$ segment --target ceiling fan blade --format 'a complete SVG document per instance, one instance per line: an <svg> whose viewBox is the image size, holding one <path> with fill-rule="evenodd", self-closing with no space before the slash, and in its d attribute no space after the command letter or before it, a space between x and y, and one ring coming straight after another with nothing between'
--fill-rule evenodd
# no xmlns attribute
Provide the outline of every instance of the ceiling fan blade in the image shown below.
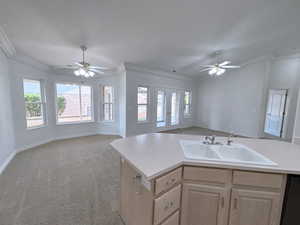
<svg viewBox="0 0 300 225"><path fill-rule="evenodd" d="M78 69L78 67L74 65L67 65L63 66L55 66L55 69Z"/></svg>
<svg viewBox="0 0 300 225"><path fill-rule="evenodd" d="M108 67L96 66L89 66L89 68L94 69L106 70L110 70L109 69Z"/></svg>
<svg viewBox="0 0 300 225"><path fill-rule="evenodd" d="M206 68L204 69L203 69L199 71L200 73L206 71L211 70L211 68Z"/></svg>
<svg viewBox="0 0 300 225"><path fill-rule="evenodd" d="M76 62L75 65L82 67L83 67L83 64L82 64L78 62Z"/></svg>
<svg viewBox="0 0 300 225"><path fill-rule="evenodd" d="M105 74L105 72L100 70L96 69L89 68L89 70L99 74Z"/></svg>
<svg viewBox="0 0 300 225"><path fill-rule="evenodd" d="M235 68L239 68L242 66L231 65L229 66L221 66L222 68L227 69Z"/></svg>
<svg viewBox="0 0 300 225"><path fill-rule="evenodd" d="M207 67L212 68L216 66L214 65L200 65L200 67Z"/></svg>
<svg viewBox="0 0 300 225"><path fill-rule="evenodd" d="M221 63L220 62L219 66L223 66L227 65L231 63L230 61L225 61Z"/></svg>

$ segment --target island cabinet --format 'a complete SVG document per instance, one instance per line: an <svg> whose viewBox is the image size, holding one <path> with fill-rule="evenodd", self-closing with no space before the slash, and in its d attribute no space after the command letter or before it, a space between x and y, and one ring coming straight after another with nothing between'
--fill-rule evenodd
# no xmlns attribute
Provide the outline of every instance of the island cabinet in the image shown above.
<svg viewBox="0 0 300 225"><path fill-rule="evenodd" d="M121 159L121 201L120 214L123 220L126 225L238 225L279 225L283 198L286 181L286 175L226 169L189 166L182 166L166 173L150 181L144 180L142 176L131 166L125 161Z"/></svg>

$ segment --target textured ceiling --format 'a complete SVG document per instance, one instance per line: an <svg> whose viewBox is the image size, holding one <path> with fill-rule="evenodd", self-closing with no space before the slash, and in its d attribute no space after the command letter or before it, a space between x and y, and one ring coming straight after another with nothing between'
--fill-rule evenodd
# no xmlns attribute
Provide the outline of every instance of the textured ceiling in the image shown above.
<svg viewBox="0 0 300 225"><path fill-rule="evenodd" d="M271 54L275 54L300 48L300 0L162 0L60 0L0 0L0 24L5 30L18 51L23 52L48 65L64 65L80 60L80 54L79 45L84 44L88 46L88 59L92 63L114 67L120 65L123 61L146 67L170 71L174 68L180 73L188 75L199 75L199 64L214 61L208 55L217 50L223 50L223 59L229 59L236 63L241 63L254 58Z"/></svg>

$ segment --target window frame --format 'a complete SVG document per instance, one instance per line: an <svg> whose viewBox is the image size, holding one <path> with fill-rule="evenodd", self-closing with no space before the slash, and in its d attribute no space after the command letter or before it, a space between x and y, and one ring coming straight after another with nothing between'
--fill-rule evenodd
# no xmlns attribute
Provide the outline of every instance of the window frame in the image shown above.
<svg viewBox="0 0 300 225"><path fill-rule="evenodd" d="M93 88L91 85L87 84L80 83L76 82L62 82L58 81L54 83L55 100L54 105L55 103L55 109L56 125L65 125L80 124L89 123L93 123L95 122L94 113L94 101L93 92ZM79 86L79 99L80 113L80 117L82 117L81 101L81 86L86 86L91 88L91 120L80 121L66 122L60 122L58 121L57 104L57 84L70 85L75 85Z"/></svg>
<svg viewBox="0 0 300 225"><path fill-rule="evenodd" d="M167 126L167 91L163 89L157 89L156 92L156 96L155 94L156 100L156 111L155 118L156 116L155 120L156 126L158 128L162 128ZM163 109L164 107L163 114L164 114L163 117L164 120L160 121L157 120L158 104L158 93L161 92L164 94L164 100ZM158 126L159 123L164 123L164 125L162 126Z"/></svg>
<svg viewBox="0 0 300 225"><path fill-rule="evenodd" d="M184 93L183 104L184 102L183 106L183 110L184 118L191 118L192 116L192 92L191 90L185 90ZM186 92L189 92L189 102L190 103L186 104L185 101ZM185 110L187 105L190 107L189 108L189 113L185 113Z"/></svg>
<svg viewBox="0 0 300 225"><path fill-rule="evenodd" d="M101 98L100 104L102 108L100 110L100 118L101 122L108 123L116 122L115 121L115 90L114 86L109 84L104 84L106 85L100 85L101 91L100 90ZM106 103L105 100L105 93L104 91L105 87L111 87L112 89L112 101L110 103ZM110 104L112 108L112 116L111 114L112 120L105 120L105 106L106 104Z"/></svg>
<svg viewBox="0 0 300 225"><path fill-rule="evenodd" d="M171 127L180 125L180 110L181 112L180 107L181 102L180 104L180 102L181 96L179 91L171 91L170 94L170 114L171 112L170 117L170 125ZM176 112L177 121L176 123L172 123L172 97L175 92L176 96L176 102L177 114Z"/></svg>
<svg viewBox="0 0 300 225"><path fill-rule="evenodd" d="M47 116L46 102L45 85L45 80L37 78L27 77L23 77L22 80L23 94L23 98L25 114L25 124L26 130L32 130L42 128L47 126L48 125ZM41 102L35 102L41 104L41 109L42 113L41 113L43 121L43 123L44 124L30 127L27 126L26 107L25 95L24 88L24 81L27 81L25 80L32 81L38 81L40 85Z"/></svg>
<svg viewBox="0 0 300 225"><path fill-rule="evenodd" d="M137 123L148 123L149 121L149 113L150 97L150 87L146 85L138 85L136 89L136 95L137 99L136 100L136 110L137 120L136 118ZM139 94L138 89L141 88L147 88L147 104L138 104L138 92ZM139 106L146 106L146 120L142 120L140 121L138 117L138 110Z"/></svg>

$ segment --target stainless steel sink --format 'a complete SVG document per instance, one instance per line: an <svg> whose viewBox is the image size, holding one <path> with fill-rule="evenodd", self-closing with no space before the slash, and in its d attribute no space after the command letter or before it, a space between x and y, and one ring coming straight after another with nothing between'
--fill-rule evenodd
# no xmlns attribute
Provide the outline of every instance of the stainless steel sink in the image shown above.
<svg viewBox="0 0 300 225"><path fill-rule="evenodd" d="M200 141L180 140L180 144L184 153L185 158L189 159L198 160L203 160L224 162L228 162L244 164L264 165L269 166L276 166L277 164L261 154L241 144L235 143L228 145L211 145L205 144Z"/></svg>

